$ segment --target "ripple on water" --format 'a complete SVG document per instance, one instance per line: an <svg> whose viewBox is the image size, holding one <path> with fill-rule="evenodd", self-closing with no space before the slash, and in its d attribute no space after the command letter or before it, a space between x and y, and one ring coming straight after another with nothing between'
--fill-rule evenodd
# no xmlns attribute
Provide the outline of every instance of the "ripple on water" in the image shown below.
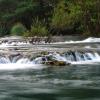
<svg viewBox="0 0 100 100"><path fill-rule="evenodd" d="M100 98L100 70L99 72L100 67L98 66L92 65L94 66L76 66L54 67L38 70L30 69L17 70L11 71L13 70L5 71L0 70L0 99L3 100L43 100L99 100Z"/></svg>

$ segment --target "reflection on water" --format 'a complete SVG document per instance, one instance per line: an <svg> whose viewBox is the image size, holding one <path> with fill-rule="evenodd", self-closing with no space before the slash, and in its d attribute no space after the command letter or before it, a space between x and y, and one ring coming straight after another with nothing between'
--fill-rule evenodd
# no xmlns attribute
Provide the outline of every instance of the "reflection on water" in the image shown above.
<svg viewBox="0 0 100 100"><path fill-rule="evenodd" d="M87 66L74 66L56 67L58 66L53 67L49 67L45 69L38 70L30 69L24 70L6 71L0 71L0 100L100 100L100 69L99 65L89 66L89 65Z"/></svg>

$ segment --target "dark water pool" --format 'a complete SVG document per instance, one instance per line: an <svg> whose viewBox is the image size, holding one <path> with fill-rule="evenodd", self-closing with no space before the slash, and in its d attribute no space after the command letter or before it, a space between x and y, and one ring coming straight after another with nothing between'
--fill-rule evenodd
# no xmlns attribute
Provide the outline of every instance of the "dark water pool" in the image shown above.
<svg viewBox="0 0 100 100"><path fill-rule="evenodd" d="M0 100L100 100L100 66L95 65L93 66L70 66L60 67L54 66L56 67L51 67L44 69L40 70L28 69L23 70L7 71L0 71Z"/></svg>

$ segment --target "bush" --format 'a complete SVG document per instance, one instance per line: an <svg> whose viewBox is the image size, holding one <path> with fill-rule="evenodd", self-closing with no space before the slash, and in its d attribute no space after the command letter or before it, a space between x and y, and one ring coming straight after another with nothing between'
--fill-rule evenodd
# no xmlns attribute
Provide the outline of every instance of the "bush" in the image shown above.
<svg viewBox="0 0 100 100"><path fill-rule="evenodd" d="M44 22L45 21L40 21L37 19L35 20L34 20L32 25L31 28L30 32L30 36L47 36L49 32Z"/></svg>
<svg viewBox="0 0 100 100"><path fill-rule="evenodd" d="M21 36L26 32L26 28L20 23L18 23L12 27L11 32L12 35L17 35Z"/></svg>

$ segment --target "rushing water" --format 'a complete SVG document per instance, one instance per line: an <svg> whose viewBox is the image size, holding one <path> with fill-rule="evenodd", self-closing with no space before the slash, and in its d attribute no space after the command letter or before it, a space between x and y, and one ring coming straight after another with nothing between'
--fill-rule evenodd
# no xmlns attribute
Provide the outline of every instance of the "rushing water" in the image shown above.
<svg viewBox="0 0 100 100"><path fill-rule="evenodd" d="M63 66L65 67L49 66L48 68L39 70L29 69L25 70L5 71L0 71L0 100L100 100L100 66L95 65L93 66L82 66L76 65L78 66Z"/></svg>
<svg viewBox="0 0 100 100"><path fill-rule="evenodd" d="M50 52L50 54L32 59L27 58L29 57L24 57L21 55L12 55L8 56L6 55L0 54L0 100L100 100L100 55L97 51L89 52L68 51L60 55L59 53L53 52L55 53ZM41 59L47 59L48 55L49 56L59 61L64 61L70 63L70 65L62 66L57 66L45 65L41 64ZM99 42L97 40L93 41L91 38L86 40L85 41L86 42L90 40L93 42ZM79 41L76 43L83 42L84 42L84 41ZM1 46L2 46L6 44L1 44ZM97 47L99 46L98 44Z"/></svg>

